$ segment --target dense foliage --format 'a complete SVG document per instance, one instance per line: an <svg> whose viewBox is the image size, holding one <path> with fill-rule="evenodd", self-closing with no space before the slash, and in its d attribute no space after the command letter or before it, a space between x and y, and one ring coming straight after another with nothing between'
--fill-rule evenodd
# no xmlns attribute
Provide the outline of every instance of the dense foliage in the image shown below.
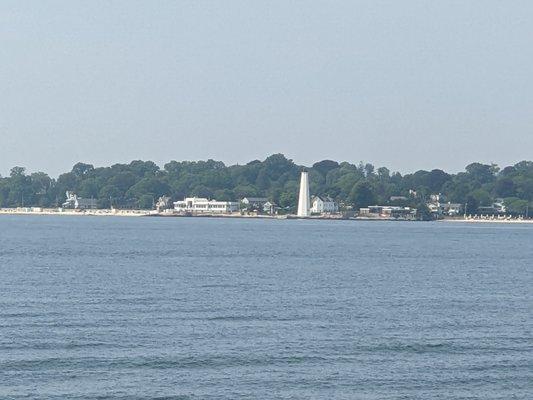
<svg viewBox="0 0 533 400"><path fill-rule="evenodd" d="M226 200L237 200L247 196L266 196L287 210L292 211L296 205L300 172L302 168L281 154L275 154L262 161L252 161L245 165L227 166L219 161L170 161L162 169L151 161L134 161L130 163L96 168L89 164L77 163L71 171L53 179L43 172L26 174L24 168L14 166L9 177L0 178L0 206L5 207L34 206L48 207L61 205L65 198L65 191L70 190L82 197L98 199L99 207L106 208L112 206L120 208L150 208L160 195L168 195L175 199L180 199L186 196L198 196ZM476 212L478 206L489 206L497 198L504 198L508 209L515 213L523 213L533 200L533 162L526 160L500 170L496 165L472 163L462 173L450 174L438 169L427 171L421 170L411 174L391 173L386 167L376 168L370 164L353 165L347 162L338 163L329 159L314 164L309 170L311 194L327 195L337 200L345 208L358 208L373 204L386 204L420 206L431 193L443 193L449 201L468 205L468 212ZM391 200L391 196L404 196L408 198ZM410 195L410 190L416 191L417 196Z"/></svg>

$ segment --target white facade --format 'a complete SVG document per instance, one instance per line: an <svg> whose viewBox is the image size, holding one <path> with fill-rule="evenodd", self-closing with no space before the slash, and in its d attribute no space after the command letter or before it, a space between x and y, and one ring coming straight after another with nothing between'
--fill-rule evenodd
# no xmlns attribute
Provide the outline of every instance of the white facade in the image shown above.
<svg viewBox="0 0 533 400"><path fill-rule="evenodd" d="M387 206L380 206L376 205L374 206L370 206L359 209L359 216L363 217L367 217L396 218L415 218L417 210L409 207Z"/></svg>
<svg viewBox="0 0 533 400"><path fill-rule="evenodd" d="M324 213L338 213L338 205L331 198L327 197L321 198L323 197L315 196L311 200L311 210L310 208L311 213L321 214Z"/></svg>
<svg viewBox="0 0 533 400"><path fill-rule="evenodd" d="M432 213L440 215L456 216L462 213L462 208L463 210L462 204L454 203L449 203L431 202L426 205Z"/></svg>
<svg viewBox="0 0 533 400"><path fill-rule="evenodd" d="M88 199L79 197L74 193L67 191L66 194L67 200L62 205L63 208L72 209L81 209L79 210L88 209L97 209L97 199Z"/></svg>
<svg viewBox="0 0 533 400"><path fill-rule="evenodd" d="M156 203L156 210L159 212L172 208L171 198L167 196L161 196Z"/></svg>
<svg viewBox="0 0 533 400"><path fill-rule="evenodd" d="M276 204L272 202L268 201L263 205L263 212L272 215L277 213L278 208Z"/></svg>
<svg viewBox="0 0 533 400"><path fill-rule="evenodd" d="M297 216L302 217L306 217L310 216L310 200L308 178L308 174L306 171L302 171L301 175L298 206Z"/></svg>
<svg viewBox="0 0 533 400"><path fill-rule="evenodd" d="M248 205L252 204L252 205L256 204L257 205L262 205L267 202L268 202L268 198L264 197L244 197L241 201L243 204Z"/></svg>
<svg viewBox="0 0 533 400"><path fill-rule="evenodd" d="M505 214L507 211L504 199L500 198L497 198L493 204L493 206L496 211L501 214Z"/></svg>
<svg viewBox="0 0 533 400"><path fill-rule="evenodd" d="M229 213L234 212L239 210L239 203L235 202L223 201L209 200L206 198L201 198L194 197L190 198L186 198L182 201L174 202L174 209L179 212L211 213Z"/></svg>

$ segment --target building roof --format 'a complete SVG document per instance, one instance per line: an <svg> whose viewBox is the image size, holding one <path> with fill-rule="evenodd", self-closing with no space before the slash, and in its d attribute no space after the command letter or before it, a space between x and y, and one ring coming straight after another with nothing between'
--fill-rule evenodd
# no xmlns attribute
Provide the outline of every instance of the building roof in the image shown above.
<svg viewBox="0 0 533 400"><path fill-rule="evenodd" d="M268 198L264 197L244 197L242 200L242 201L247 200L249 202L267 202L268 200Z"/></svg>
<svg viewBox="0 0 533 400"><path fill-rule="evenodd" d="M331 197L327 196L312 196L311 201L317 200L317 199L322 201L325 202L334 202L334 201Z"/></svg>

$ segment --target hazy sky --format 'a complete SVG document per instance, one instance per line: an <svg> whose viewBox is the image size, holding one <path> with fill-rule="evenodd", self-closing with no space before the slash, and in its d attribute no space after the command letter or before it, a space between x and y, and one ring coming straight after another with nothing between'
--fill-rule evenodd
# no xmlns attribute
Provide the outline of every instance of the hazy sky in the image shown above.
<svg viewBox="0 0 533 400"><path fill-rule="evenodd" d="M26 166L29 171L42 170L54 176L70 169L77 160L105 166L134 159L152 160L161 165L170 160L217 159L229 163L242 163L280 151L301 165L327 158L355 162L362 160L403 172L437 167L456 172L472 161L506 164L533 158L533 1L285 1L4 1L0 5L0 173L5 176L13 165Z"/></svg>

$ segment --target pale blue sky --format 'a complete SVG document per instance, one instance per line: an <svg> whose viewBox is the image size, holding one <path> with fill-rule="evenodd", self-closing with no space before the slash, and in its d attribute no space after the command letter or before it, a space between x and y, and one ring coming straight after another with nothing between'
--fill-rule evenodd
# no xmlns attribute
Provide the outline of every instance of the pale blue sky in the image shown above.
<svg viewBox="0 0 533 400"><path fill-rule="evenodd" d="M533 1L83 1L13 1L0 2L0 173L5 176L13 165L26 166L30 171L43 170L55 176L80 160L103 166L138 159L152 160L161 165L170 160L218 159L228 163L242 163L280 151L303 165L326 158L356 162L363 160L404 172L437 167L456 172L472 161L506 164L533 158Z"/></svg>

